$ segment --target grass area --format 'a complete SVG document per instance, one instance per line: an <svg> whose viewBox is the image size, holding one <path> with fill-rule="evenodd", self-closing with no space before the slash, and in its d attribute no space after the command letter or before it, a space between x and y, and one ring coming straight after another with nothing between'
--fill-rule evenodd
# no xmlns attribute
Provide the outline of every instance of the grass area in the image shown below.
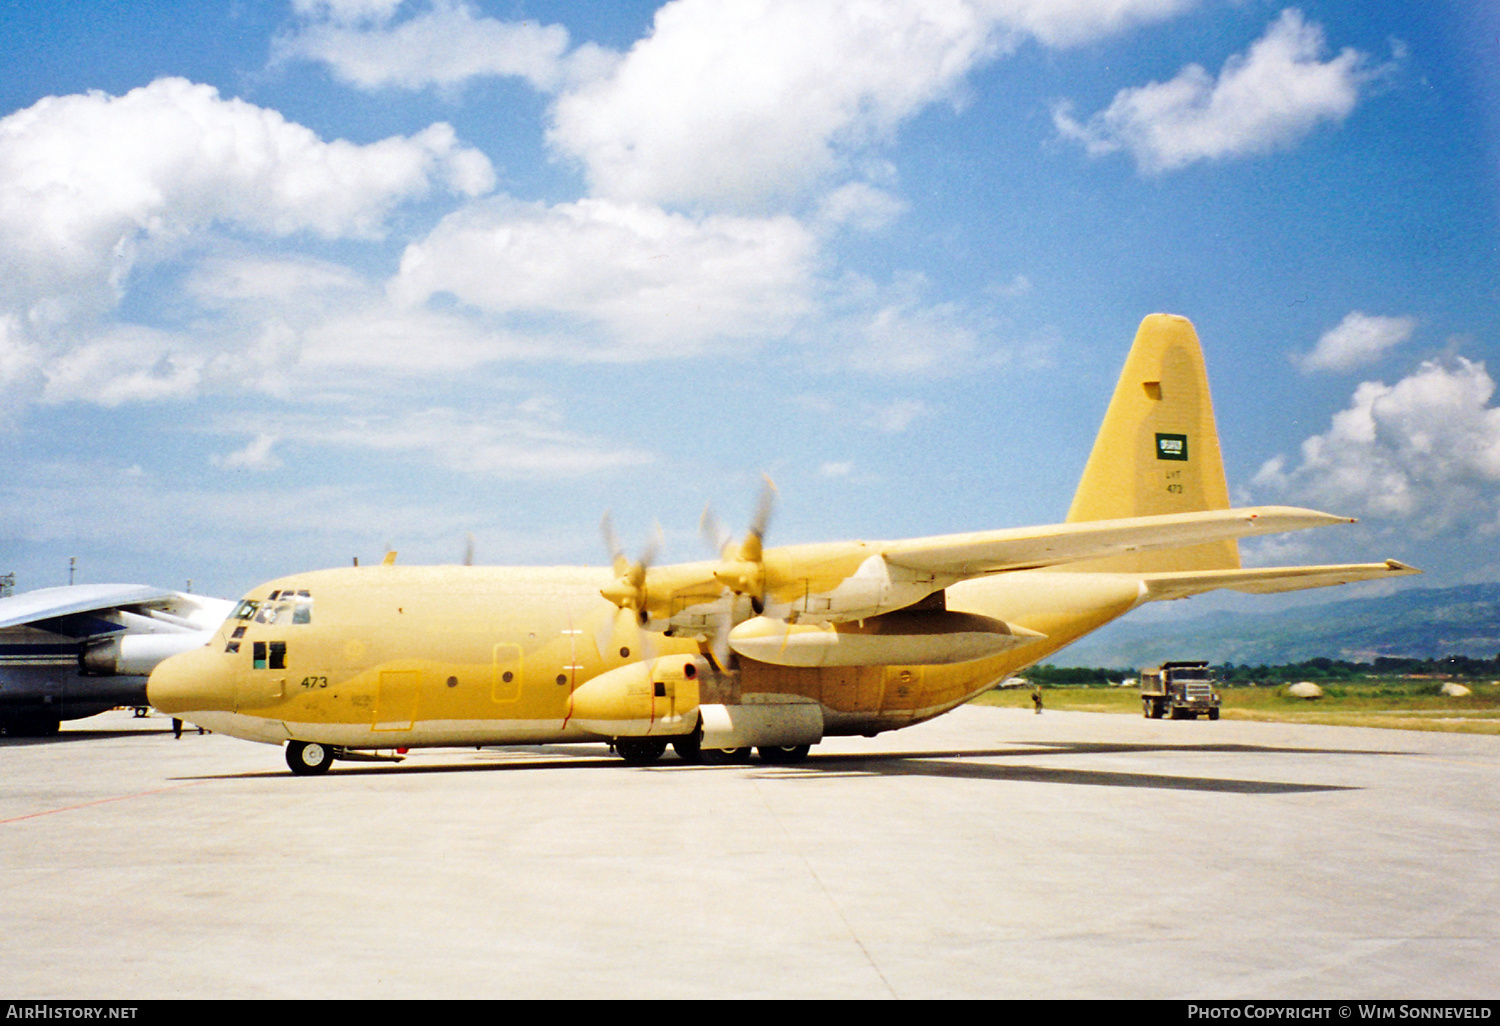
<svg viewBox="0 0 1500 1026"><path fill-rule="evenodd" d="M1500 735L1500 683L1464 681L1473 693L1460 698L1440 695L1438 681L1375 678L1322 685L1326 697L1312 700L1288 697L1285 687L1234 687L1220 685L1223 719L1232 719L1460 732ZM1042 687L1045 709L1142 715L1139 689L1118 687ZM990 691L973 700L978 704L1031 709L1032 703L1030 687Z"/></svg>

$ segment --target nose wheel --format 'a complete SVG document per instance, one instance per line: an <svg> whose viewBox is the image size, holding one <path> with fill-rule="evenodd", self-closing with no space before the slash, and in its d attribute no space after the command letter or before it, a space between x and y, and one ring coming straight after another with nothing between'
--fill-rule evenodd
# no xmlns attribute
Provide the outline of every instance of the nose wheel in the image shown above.
<svg viewBox="0 0 1500 1026"><path fill-rule="evenodd" d="M296 775L315 775L325 773L331 766L334 756L334 751L332 747L315 742L290 741L286 749L286 760L291 771Z"/></svg>

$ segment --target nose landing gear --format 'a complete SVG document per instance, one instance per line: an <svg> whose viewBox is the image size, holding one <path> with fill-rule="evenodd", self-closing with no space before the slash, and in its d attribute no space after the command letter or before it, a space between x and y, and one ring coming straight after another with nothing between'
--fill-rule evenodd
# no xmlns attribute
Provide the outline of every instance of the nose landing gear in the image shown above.
<svg viewBox="0 0 1500 1026"><path fill-rule="evenodd" d="M287 746L285 754L288 766L295 775L315 775L325 773L330 767L334 758L334 748L315 742L290 741Z"/></svg>

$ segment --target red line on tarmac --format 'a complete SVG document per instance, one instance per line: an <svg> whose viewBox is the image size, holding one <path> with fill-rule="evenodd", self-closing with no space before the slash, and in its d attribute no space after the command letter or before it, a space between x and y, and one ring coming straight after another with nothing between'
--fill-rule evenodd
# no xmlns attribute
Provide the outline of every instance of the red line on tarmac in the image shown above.
<svg viewBox="0 0 1500 1026"><path fill-rule="evenodd" d="M72 811L97 805L176 790L191 785L186 783L137 793L106 798L70 806L42 811L6 819L0 819L0 825L8 824L39 817L63 812Z"/></svg>

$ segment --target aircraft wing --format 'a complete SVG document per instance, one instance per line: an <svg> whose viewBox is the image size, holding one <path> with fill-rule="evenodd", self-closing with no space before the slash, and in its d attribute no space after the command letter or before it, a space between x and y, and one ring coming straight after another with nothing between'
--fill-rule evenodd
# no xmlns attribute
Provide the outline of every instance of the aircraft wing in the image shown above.
<svg viewBox="0 0 1500 1026"><path fill-rule="evenodd" d="M1252 507L1085 522L934 537L886 544L880 548L888 564L910 570L951 576L961 579L991 573L1053 566L1150 549L1177 547L1351 522L1355 519L1293 507Z"/></svg>
<svg viewBox="0 0 1500 1026"><path fill-rule="evenodd" d="M1224 589L1257 594L1268 594L1418 574L1420 570L1393 559L1380 563L1257 568L1236 570L1191 571L1158 573L1146 577L1147 601L1178 599L1217 589Z"/></svg>
<svg viewBox="0 0 1500 1026"><path fill-rule="evenodd" d="M78 614L108 611L123 607L166 605L177 597L177 592L141 585L100 584L48 588L0 598L0 628L21 626Z"/></svg>
<svg viewBox="0 0 1500 1026"><path fill-rule="evenodd" d="M743 620L716 597L724 587L754 598L764 613L774 619L816 623L838 623L860 620L908 607L959 581L985 575L1077 563L1145 550L1173 548L1349 522L1353 519L1300 508L1268 506L1189 512L959 534L888 542L841 542L781 547L765 550L763 563L698 564L652 570L649 601L652 622L698 631L726 616Z"/></svg>

